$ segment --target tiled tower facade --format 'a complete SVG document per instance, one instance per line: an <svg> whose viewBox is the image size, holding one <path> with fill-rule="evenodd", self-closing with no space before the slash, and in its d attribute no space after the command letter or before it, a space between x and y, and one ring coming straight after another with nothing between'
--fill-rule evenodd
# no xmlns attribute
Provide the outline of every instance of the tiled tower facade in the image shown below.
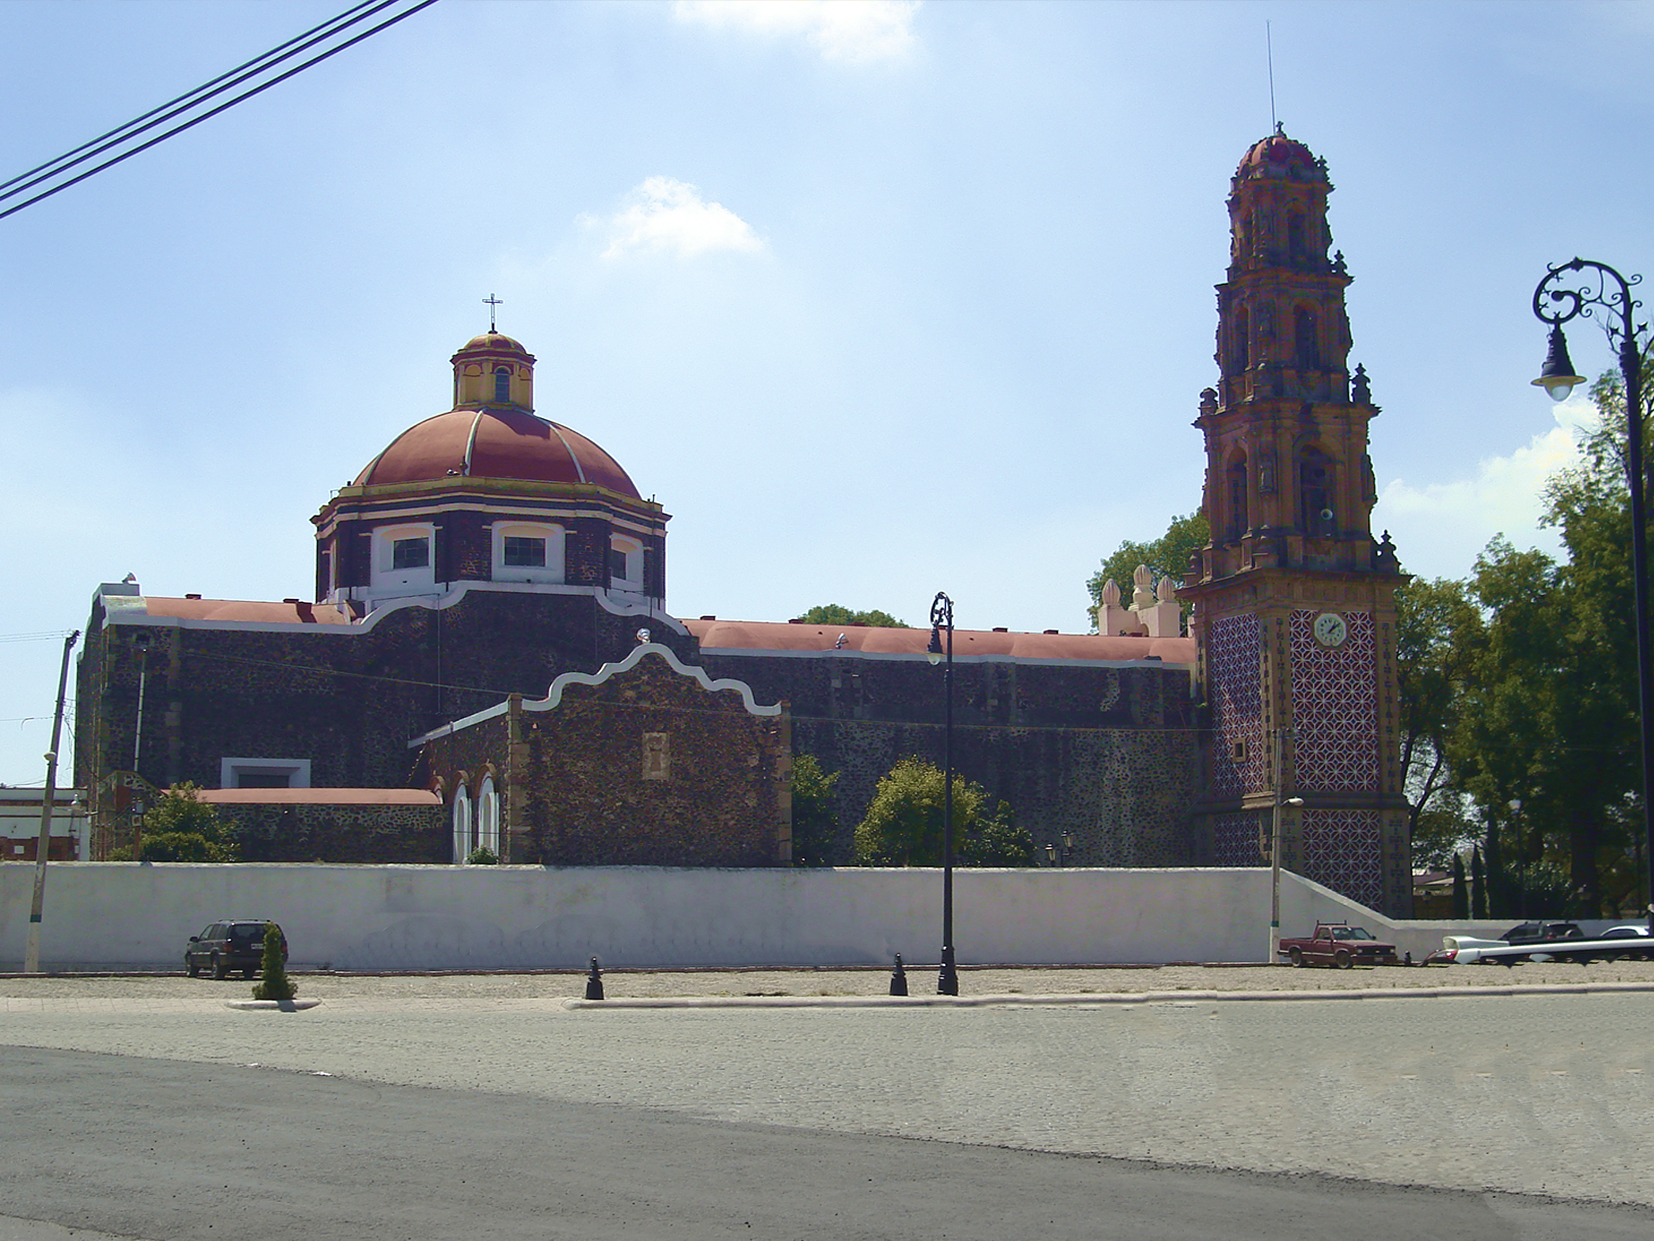
<svg viewBox="0 0 1654 1241"><path fill-rule="evenodd" d="M1405 580L1387 535L1375 542L1369 518L1377 494L1368 447L1368 421L1377 414L1363 369L1347 370L1350 337L1343 292L1350 282L1341 253L1329 256L1327 167L1304 146L1279 132L1250 148L1231 183L1231 266L1219 289L1218 386L1202 392L1198 421L1208 451L1203 506L1212 539L1192 563L1179 597L1192 601L1211 727L1197 833L1218 866L1267 863L1275 794L1305 802L1283 813L1281 865L1394 917L1411 915L1411 875L1399 754L1395 589Z"/></svg>

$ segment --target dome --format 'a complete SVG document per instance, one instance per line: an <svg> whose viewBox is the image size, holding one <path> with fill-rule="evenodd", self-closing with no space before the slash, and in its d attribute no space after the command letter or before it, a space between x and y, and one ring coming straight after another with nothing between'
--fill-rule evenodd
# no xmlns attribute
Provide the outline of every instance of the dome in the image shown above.
<svg viewBox="0 0 1654 1241"><path fill-rule="evenodd" d="M595 485L633 499L642 499L624 469L600 447L577 432L517 408L508 406L481 409L456 409L427 419L403 432L353 480L356 486L389 485L461 477L519 480L570 485ZM519 349L520 345L496 334L476 340L502 340Z"/></svg>
<svg viewBox="0 0 1654 1241"><path fill-rule="evenodd" d="M525 347L513 338L492 330L472 338L457 352L456 357L471 353L512 353L529 356Z"/></svg>
<svg viewBox="0 0 1654 1241"><path fill-rule="evenodd" d="M1243 176L1268 164L1293 166L1314 172L1318 161L1308 147L1278 131L1274 134L1254 144L1243 157L1236 174Z"/></svg>

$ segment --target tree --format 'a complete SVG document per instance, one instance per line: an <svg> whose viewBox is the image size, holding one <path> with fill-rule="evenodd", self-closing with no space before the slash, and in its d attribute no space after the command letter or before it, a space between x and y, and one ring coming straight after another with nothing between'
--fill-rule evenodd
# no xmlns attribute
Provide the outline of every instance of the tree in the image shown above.
<svg viewBox="0 0 1654 1241"><path fill-rule="evenodd" d="M838 604L826 604L813 607L803 613L799 619L806 624L901 628L909 627L904 622L881 610L854 611Z"/></svg>
<svg viewBox="0 0 1654 1241"><path fill-rule="evenodd" d="M803 753L794 759L791 784L792 830L792 864L801 867L819 867L833 864L831 855L838 828L838 822L834 790L841 773L824 771L815 756Z"/></svg>
<svg viewBox="0 0 1654 1241"><path fill-rule="evenodd" d="M212 806L199 801L199 787L183 781L167 791L143 817L140 861L232 862L239 859L239 851L233 825L221 818Z"/></svg>
<svg viewBox="0 0 1654 1241"><path fill-rule="evenodd" d="M903 758L879 781L875 795L854 834L857 864L869 866L940 866L943 862L944 778L941 769L920 758ZM953 818L956 865L968 866L1031 865L1035 845L1028 831L1015 827L1009 806L1002 801L991 815L985 812L987 797L980 786L955 774L953 780Z"/></svg>
<svg viewBox="0 0 1654 1241"><path fill-rule="evenodd" d="M1095 608L1100 604L1102 588L1106 581L1114 580L1129 597L1136 568L1140 565L1146 566L1158 579L1167 576L1180 583L1187 572L1190 556L1209 543L1209 527L1203 514L1197 511L1188 515L1173 518L1167 530L1160 538L1147 542L1124 540L1113 553L1102 560L1099 570L1088 579L1087 588L1091 601L1091 628L1095 630Z"/></svg>
<svg viewBox="0 0 1654 1241"><path fill-rule="evenodd" d="M1479 846L1473 848L1470 879L1471 885L1472 917L1479 919L1487 919L1489 914L1485 867Z"/></svg>
<svg viewBox="0 0 1654 1241"><path fill-rule="evenodd" d="M1404 785L1411 804L1409 824L1413 866L1444 867L1475 834L1474 824L1467 818L1464 795L1455 783L1449 748L1461 725L1467 687L1484 635L1484 621L1463 580L1415 580L1398 590L1397 655Z"/></svg>
<svg viewBox="0 0 1654 1241"><path fill-rule="evenodd" d="M1456 853L1452 857L1451 881L1452 918L1461 920L1470 918L1470 897L1462 854Z"/></svg>

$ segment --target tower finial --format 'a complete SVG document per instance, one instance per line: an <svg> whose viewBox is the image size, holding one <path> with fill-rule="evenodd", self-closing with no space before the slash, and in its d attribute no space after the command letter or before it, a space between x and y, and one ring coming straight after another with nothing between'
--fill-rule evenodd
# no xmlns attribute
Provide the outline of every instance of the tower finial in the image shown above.
<svg viewBox="0 0 1654 1241"><path fill-rule="evenodd" d="M490 333L496 332L496 309L498 305L503 304L503 301L491 293L489 298L483 299L484 303L490 305Z"/></svg>

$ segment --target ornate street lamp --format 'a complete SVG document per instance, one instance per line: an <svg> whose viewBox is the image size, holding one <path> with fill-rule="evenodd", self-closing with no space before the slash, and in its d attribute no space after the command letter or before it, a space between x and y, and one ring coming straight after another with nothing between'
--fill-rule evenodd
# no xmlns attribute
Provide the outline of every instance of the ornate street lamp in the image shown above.
<svg viewBox="0 0 1654 1241"><path fill-rule="evenodd" d="M937 592L931 608L932 632L926 656L934 667L945 658L944 685L945 721L944 740L944 825L943 938L937 994L958 995L958 985L953 942L952 900L953 876L952 790L952 735L953 607L951 599L943 592ZM947 635L945 651L941 636L943 629Z"/></svg>
<svg viewBox="0 0 1654 1241"><path fill-rule="evenodd" d="M1557 401L1565 399L1574 386L1583 382L1568 356L1562 325L1577 316L1593 317L1593 307L1602 308L1604 326L1618 350L1626 406L1627 438L1625 465L1630 498L1632 556L1644 822L1649 885L1648 917L1654 932L1654 817L1650 804L1654 789L1654 659L1651 653L1649 582L1646 541L1647 478L1644 457L1641 378L1642 347L1640 335L1648 332L1647 324L1638 325L1634 318L1641 303L1632 297L1632 287L1641 282L1640 274L1627 278L1606 264L1578 258L1550 268L1535 290L1532 307L1537 318L1552 325L1547 357L1540 377L1533 381Z"/></svg>

